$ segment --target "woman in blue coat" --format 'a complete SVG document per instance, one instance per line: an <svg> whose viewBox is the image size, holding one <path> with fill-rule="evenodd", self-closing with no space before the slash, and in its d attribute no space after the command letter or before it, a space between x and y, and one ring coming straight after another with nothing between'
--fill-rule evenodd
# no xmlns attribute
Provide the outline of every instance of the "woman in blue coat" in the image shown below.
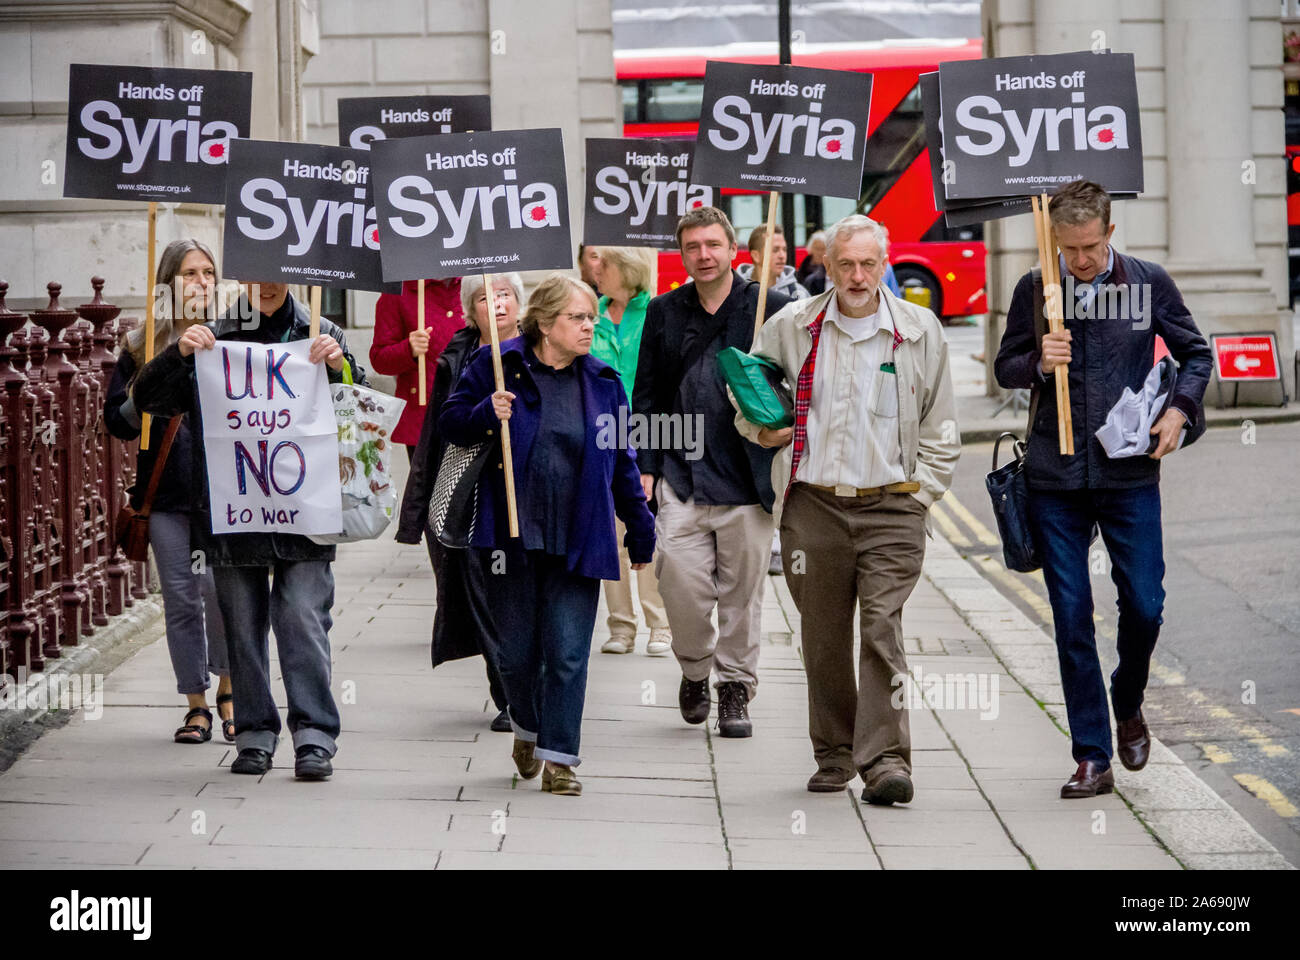
<svg viewBox="0 0 1300 960"><path fill-rule="evenodd" d="M645 501L635 454L618 428L628 401L617 371L590 355L597 305L588 287L559 273L545 279L532 294L520 324L523 335L500 344L506 389L496 392L490 348L479 348L439 415L439 430L448 441L464 446L497 441L500 420L509 420L520 537L509 537L503 468L499 453L489 459L479 482L478 511L470 546L484 552L489 597L501 634L500 667L515 736L513 758L525 780L543 772L542 789L560 795L579 796L582 787L576 776L588 664L601 581L620 577L615 515L627 526L625 541L634 570L644 568L654 556L654 522Z"/></svg>

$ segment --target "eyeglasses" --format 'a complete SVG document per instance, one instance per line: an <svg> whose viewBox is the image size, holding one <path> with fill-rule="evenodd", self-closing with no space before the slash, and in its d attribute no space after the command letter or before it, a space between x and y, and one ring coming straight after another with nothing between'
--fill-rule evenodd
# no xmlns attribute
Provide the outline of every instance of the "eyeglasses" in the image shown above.
<svg viewBox="0 0 1300 960"><path fill-rule="evenodd" d="M588 322L594 323L597 318L593 313L577 313L563 312L561 315L569 317L581 324Z"/></svg>

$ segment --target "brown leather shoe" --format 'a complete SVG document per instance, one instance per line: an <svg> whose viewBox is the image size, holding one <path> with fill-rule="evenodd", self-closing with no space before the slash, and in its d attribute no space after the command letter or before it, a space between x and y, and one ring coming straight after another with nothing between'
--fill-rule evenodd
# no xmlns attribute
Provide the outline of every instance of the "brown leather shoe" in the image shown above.
<svg viewBox="0 0 1300 960"><path fill-rule="evenodd" d="M909 803L914 797L914 788L909 776L900 769L876 778L864 788L861 797L863 801L875 805L891 805L895 803Z"/></svg>
<svg viewBox="0 0 1300 960"><path fill-rule="evenodd" d="M1138 713L1128 720L1117 722L1117 753L1124 767L1131 771L1141 770L1148 762L1150 750L1150 735L1140 708Z"/></svg>
<svg viewBox="0 0 1300 960"><path fill-rule="evenodd" d="M513 745L512 756L520 776L524 779L531 779L537 776L543 765L542 760L535 758L535 743L529 742L516 738Z"/></svg>
<svg viewBox="0 0 1300 960"><path fill-rule="evenodd" d="M1094 761L1082 761L1071 779L1061 788L1060 795L1062 799L1085 798L1113 792L1114 787L1113 771L1108 766L1104 770Z"/></svg>
<svg viewBox="0 0 1300 960"><path fill-rule="evenodd" d="M807 781L807 790L811 792L836 792L843 791L854 777L854 772L831 768L820 769Z"/></svg>

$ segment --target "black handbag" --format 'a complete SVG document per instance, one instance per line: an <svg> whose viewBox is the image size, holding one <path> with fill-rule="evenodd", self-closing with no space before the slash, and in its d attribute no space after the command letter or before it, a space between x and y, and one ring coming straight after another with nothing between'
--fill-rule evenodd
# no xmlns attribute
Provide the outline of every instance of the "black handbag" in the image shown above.
<svg viewBox="0 0 1300 960"><path fill-rule="evenodd" d="M452 443L446 443L429 504L427 522L430 534L444 546L455 549L466 549L469 545L477 523L478 505L478 484L483 468L499 445L495 442L482 442L466 448Z"/></svg>
<svg viewBox="0 0 1300 960"><path fill-rule="evenodd" d="M1032 389L1024 441L1009 431L1002 433L995 442L991 471L985 479L1003 548L1005 566L1010 570L1027 573L1042 567L1035 546L1029 521L1028 488L1025 467L1028 439L1033 429L1041 386L1036 384ZM1033 283L1035 339L1039 349L1047 326L1044 310L1044 291L1039 268L1033 268ZM1013 440L1014 459L1002 467L998 468L998 454L1001 442L1008 437Z"/></svg>
<svg viewBox="0 0 1300 960"><path fill-rule="evenodd" d="M992 472L987 475L986 482L1003 547L1004 563L1009 570L1026 573L1039 569L1041 564L1036 552L1028 515L1028 490L1024 471L1026 443L1011 432L1004 432L998 438L994 446ZM1001 468L997 467L999 446L1005 438L1013 439L1014 458Z"/></svg>

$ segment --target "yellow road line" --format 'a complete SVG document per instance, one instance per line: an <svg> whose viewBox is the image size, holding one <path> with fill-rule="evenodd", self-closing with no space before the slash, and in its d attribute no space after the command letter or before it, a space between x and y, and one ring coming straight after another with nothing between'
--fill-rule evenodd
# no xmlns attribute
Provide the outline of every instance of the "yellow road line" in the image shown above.
<svg viewBox="0 0 1300 960"><path fill-rule="evenodd" d="M945 537L956 547L972 547L972 542L960 530L942 507L942 502L938 501L931 506L931 515L939 526Z"/></svg>
<svg viewBox="0 0 1300 960"><path fill-rule="evenodd" d="M979 562L987 574L1006 586L1022 599L1047 623L1053 623L1051 607L1048 603L1013 574L1005 569L1001 562L994 557L985 555L979 558Z"/></svg>
<svg viewBox="0 0 1300 960"><path fill-rule="evenodd" d="M1235 762L1232 754L1212 743L1199 743L1198 745L1202 750L1206 758L1212 762L1218 764Z"/></svg>
<svg viewBox="0 0 1300 960"><path fill-rule="evenodd" d="M1242 735L1259 748L1266 756L1274 758L1290 754L1289 749L1283 745L1275 743L1272 739L1262 734L1255 726L1241 726L1239 729Z"/></svg>
<svg viewBox="0 0 1300 960"><path fill-rule="evenodd" d="M945 495L942 501L975 535L982 544L992 547L1000 547L1001 543L997 536L960 502L960 501L950 489Z"/></svg>
<svg viewBox="0 0 1300 960"><path fill-rule="evenodd" d="M1300 810L1292 803L1275 787L1262 777L1246 773L1239 773L1234 775L1234 780L1255 796L1263 801L1278 815L1285 818L1294 818L1300 815Z"/></svg>

